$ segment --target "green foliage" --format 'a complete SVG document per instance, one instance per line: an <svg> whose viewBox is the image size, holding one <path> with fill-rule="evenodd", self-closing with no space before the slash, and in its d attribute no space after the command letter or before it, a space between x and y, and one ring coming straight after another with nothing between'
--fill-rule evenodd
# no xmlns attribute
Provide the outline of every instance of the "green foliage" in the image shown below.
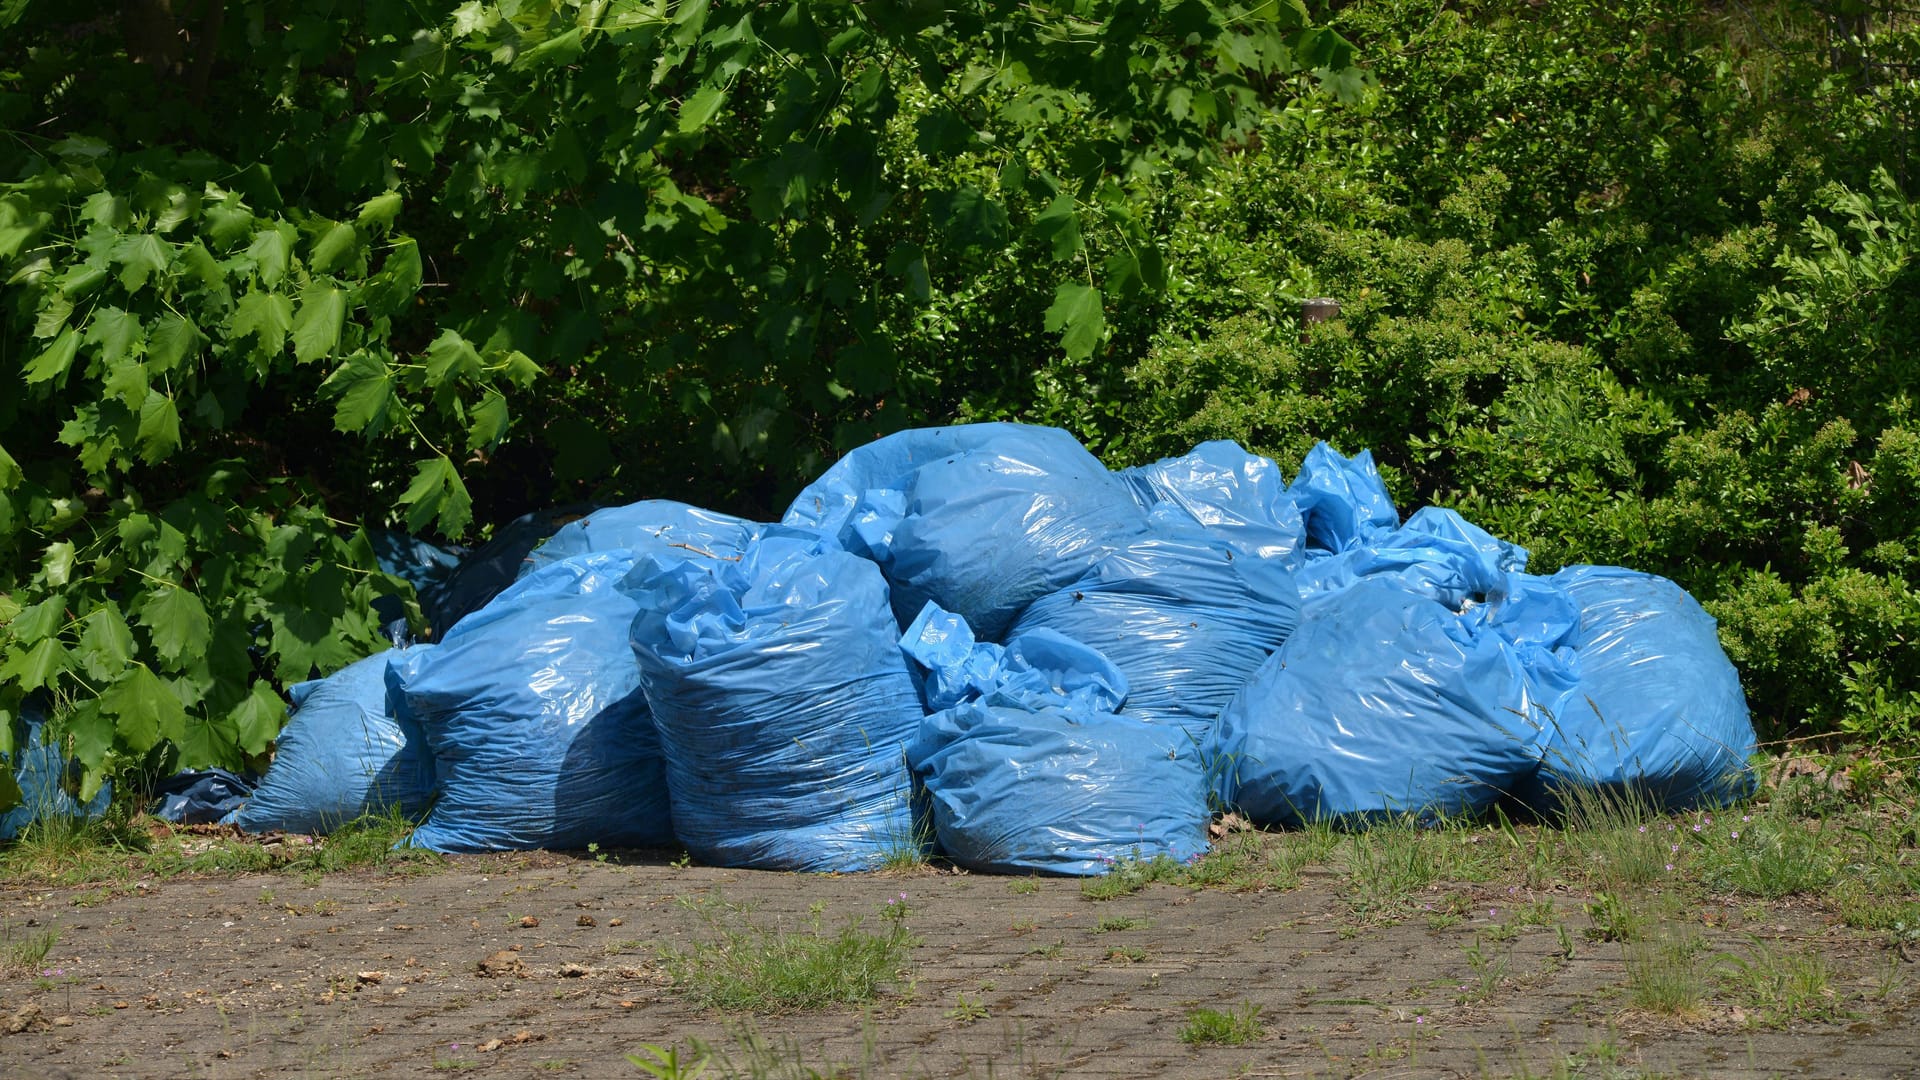
<svg viewBox="0 0 1920 1080"><path fill-rule="evenodd" d="M1012 305L1036 355L1086 360L1109 340L1109 307L1169 287L1144 207L1154 189L1249 132L1267 101L1318 82L1359 93L1349 46L1294 5L1100 0L1040 8L988 0L946 5L558 0L353 8L211 3L124 25L111 4L0 8L0 278L8 283L0 339L0 605L0 714L41 692L72 703L53 728L86 768L85 795L116 769L243 764L266 750L281 717L274 688L327 672L382 645L369 605L406 587L377 572L363 529L392 524L456 537L532 507L618 491L758 509L817 470L829 454L901 425L945 376L945 311L980 276L1042 256L1050 271L1021 280Z"/></svg>

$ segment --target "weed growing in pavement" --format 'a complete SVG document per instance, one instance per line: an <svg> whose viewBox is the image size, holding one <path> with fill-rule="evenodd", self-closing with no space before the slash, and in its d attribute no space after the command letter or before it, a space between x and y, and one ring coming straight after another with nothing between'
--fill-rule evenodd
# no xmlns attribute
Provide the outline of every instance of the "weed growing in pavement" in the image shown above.
<svg viewBox="0 0 1920 1080"><path fill-rule="evenodd" d="M1777 950L1756 937L1747 956L1728 956L1721 967L1721 979L1754 1013L1749 1022L1779 1028L1799 1020L1833 1020L1846 1016L1825 958L1815 952L1789 952Z"/></svg>
<svg viewBox="0 0 1920 1080"><path fill-rule="evenodd" d="M970 1024L982 1019L987 1019L990 1015L988 1008L977 998L962 992L956 995L956 1005L944 1013L945 1018L961 1024Z"/></svg>
<svg viewBox="0 0 1920 1080"><path fill-rule="evenodd" d="M1585 932L1589 940L1605 942L1625 942L1633 939L1639 930L1641 919L1639 911L1618 893L1598 892L1584 907L1593 924Z"/></svg>
<svg viewBox="0 0 1920 1080"><path fill-rule="evenodd" d="M1787 817L1776 805L1756 813L1742 813L1734 823L1727 814L1716 830L1710 815L1704 815L1687 829L1689 837L1706 830L1710 842L1704 845L1702 878L1712 888L1769 899L1793 894L1819 892L1833 883L1840 867L1847 837L1835 819L1810 822Z"/></svg>
<svg viewBox="0 0 1920 1080"><path fill-rule="evenodd" d="M1101 919L1091 932L1096 934L1140 929L1149 926L1149 919L1131 916L1109 916Z"/></svg>
<svg viewBox="0 0 1920 1080"><path fill-rule="evenodd" d="M1195 1009L1189 1012L1179 1036L1182 1042L1191 1045L1243 1045L1261 1038L1265 1035L1265 1027L1259 1018L1261 1007L1251 1003L1244 1003L1224 1011L1206 1008Z"/></svg>
<svg viewBox="0 0 1920 1080"><path fill-rule="evenodd" d="M1475 942L1464 949L1464 955L1472 975L1471 981L1459 985L1456 1001L1462 1004L1478 1003L1491 1000L1506 981L1511 963L1511 949L1496 954L1486 949L1480 937L1476 936Z"/></svg>
<svg viewBox="0 0 1920 1080"><path fill-rule="evenodd" d="M637 1054L625 1055L627 1061L657 1080L694 1080L705 1075L711 1063L711 1058L696 1046L687 1060L683 1060L678 1047L662 1047L649 1043L640 1047L648 1056L644 1058Z"/></svg>
<svg viewBox="0 0 1920 1080"><path fill-rule="evenodd" d="M1661 921L1623 943L1629 1002L1639 1009L1667 1016L1685 1016L1697 1012L1707 992L1707 980L1700 958L1703 944L1694 928L1677 921Z"/></svg>
<svg viewBox="0 0 1920 1080"><path fill-rule="evenodd" d="M0 923L0 972L24 974L34 969L46 956L58 939L59 929L29 932L17 936L10 918Z"/></svg>
<svg viewBox="0 0 1920 1080"><path fill-rule="evenodd" d="M1092 900L1109 900L1135 893L1154 882L1179 882L1183 879L1185 867L1162 853L1148 860L1132 858L1118 860L1106 874L1085 879L1081 886L1082 896Z"/></svg>
<svg viewBox="0 0 1920 1080"><path fill-rule="evenodd" d="M1560 790L1562 805L1560 819L1575 871L1604 889L1617 892L1642 887L1663 879L1671 872L1675 828L1649 797L1637 790L1573 785Z"/></svg>
<svg viewBox="0 0 1920 1080"><path fill-rule="evenodd" d="M1037 893L1041 887L1038 879L1033 877L1014 878L1008 885L1009 891L1015 895L1031 895Z"/></svg>
<svg viewBox="0 0 1920 1080"><path fill-rule="evenodd" d="M117 807L104 818L90 821L58 817L34 823L19 842L0 851L0 883L33 882L72 885L98 881L122 881L142 876L169 877L191 874L284 871L305 874L311 881L327 872L374 867L389 870L422 870L444 864L441 856L423 849L395 848L411 831L415 823L398 812L371 815L344 824L325 837L282 836L269 843L254 838L184 834L162 827L154 833L132 824Z"/></svg>
<svg viewBox="0 0 1920 1080"><path fill-rule="evenodd" d="M712 937L683 949L664 949L660 958L675 989L706 1006L753 1011L820 1008L871 1000L896 977L917 939L907 928L908 905L904 893L883 908L879 933L866 931L857 917L832 933L824 929L817 914L806 931L795 933L757 925L748 919L746 910L716 897L705 901L684 901L705 920Z"/></svg>

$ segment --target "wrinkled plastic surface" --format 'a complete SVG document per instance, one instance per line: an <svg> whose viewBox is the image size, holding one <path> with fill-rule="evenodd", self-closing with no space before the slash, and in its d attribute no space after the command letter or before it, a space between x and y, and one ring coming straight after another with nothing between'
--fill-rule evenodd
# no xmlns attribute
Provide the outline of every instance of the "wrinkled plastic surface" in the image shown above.
<svg viewBox="0 0 1920 1080"><path fill-rule="evenodd" d="M1665 578L1616 567L1574 566L1562 570L1551 579L1579 608L1579 628L1574 641L1578 684L1561 699L1548 732L1540 778L1547 806L1568 785L1632 791L1671 811L1721 804L1751 793L1756 781L1747 763L1755 748L1755 734L1737 672L1720 645L1715 621L1686 591Z"/></svg>
<svg viewBox="0 0 1920 1080"><path fill-rule="evenodd" d="M1394 529L1399 523L1397 512L1368 449L1348 459L1322 441L1308 453L1287 492L1301 515L1309 549L1338 553L1365 541L1377 531Z"/></svg>
<svg viewBox="0 0 1920 1080"><path fill-rule="evenodd" d="M522 578L538 568L588 552L629 549L639 556L688 559L737 560L748 545L762 534L765 526L739 518L667 500L647 500L619 507L598 509L564 525L523 560L519 574Z"/></svg>
<svg viewBox="0 0 1920 1080"><path fill-rule="evenodd" d="M1208 810L1199 750L1178 725L1162 725L1112 713L1128 695L1125 675L1094 649L1044 628L1016 635L1004 646L974 642L964 622L929 605L902 640L902 647L928 669L929 698L948 705L923 721L909 754L928 798L939 848L960 865L982 872L1042 872L1075 875L1103 874L1122 859L1167 856L1184 862L1205 852Z"/></svg>
<svg viewBox="0 0 1920 1080"><path fill-rule="evenodd" d="M1191 453L1118 472L1143 510L1152 511L1162 503L1177 507L1188 519L1245 554L1297 566L1302 559L1306 525L1276 462L1248 452L1233 441L1217 440L1200 444Z"/></svg>
<svg viewBox="0 0 1920 1080"><path fill-rule="evenodd" d="M1184 728L1197 748L1206 744L1221 709L1292 632L1299 619L1299 598L1294 578L1281 559L1252 557L1184 522L1170 521L1157 512L1154 532L1103 558L1069 587L1036 600L1017 621L1012 632L1016 637L1044 627L1097 649L1125 674L1131 690L1124 714Z"/></svg>
<svg viewBox="0 0 1920 1080"><path fill-rule="evenodd" d="M20 802L0 814L0 841L12 841L36 821L57 817L96 818L104 814L111 801L111 783L104 783L92 799L81 804L70 792L72 766L55 745L44 742L45 709L39 698L30 697L22 709L15 728L14 750L10 758L0 755L0 766L9 767L22 796Z"/></svg>
<svg viewBox="0 0 1920 1080"><path fill-rule="evenodd" d="M1119 860L1165 856L1185 863L1205 853L1208 813L1203 769L1197 752L1179 726L1155 725L1135 718L1057 706L1033 708L1033 702L992 695L928 717L914 752L914 765L929 796L939 847L958 864L979 872L1093 875L1108 872Z"/></svg>
<svg viewBox="0 0 1920 1080"><path fill-rule="evenodd" d="M1348 588L1308 600L1294 635L1222 712L1215 751L1223 799L1262 826L1298 826L1322 820L1364 821L1407 814L1423 819L1481 811L1534 772L1538 751L1537 709L1519 658L1477 613L1464 616L1391 580L1361 580Z"/></svg>
<svg viewBox="0 0 1920 1080"><path fill-rule="evenodd" d="M663 744L679 839L697 859L717 865L807 871L865 871L917 850L910 778L903 754L923 712L900 648L885 583L874 564L813 538L774 534L749 546L738 563L708 564L646 558L623 586L638 602L630 636Z"/></svg>
<svg viewBox="0 0 1920 1080"><path fill-rule="evenodd" d="M1431 598L1456 611L1499 595L1507 588L1508 574L1523 570L1529 555L1525 549L1498 539L1451 510L1429 507L1419 510L1396 530L1370 526L1364 539L1337 552L1311 555L1297 575L1302 596L1345 589L1361 579L1392 577L1401 587Z"/></svg>
<svg viewBox="0 0 1920 1080"><path fill-rule="evenodd" d="M929 602L901 638L901 648L925 671L923 693L928 712L935 712L992 694L1030 703L1034 708L1057 706L1088 712L1114 712L1129 699L1129 683L1122 671L1097 649L1051 630L1038 628L1015 636L1005 645L977 641L964 620Z"/></svg>
<svg viewBox="0 0 1920 1080"><path fill-rule="evenodd" d="M833 535L848 550L874 560L886 574L898 623L904 627L929 600L964 618L984 640L1001 640L1015 617L1033 600L1067 585L1101 557L1145 529L1146 517L1127 487L1064 430L1005 423L902 432L852 452L795 500L783 521Z"/></svg>
<svg viewBox="0 0 1920 1080"><path fill-rule="evenodd" d="M388 705L387 670L396 653L381 653L361 660L323 679L300 683L290 689L291 719L277 738L275 756L264 779L232 821L244 831L324 834L360 816L385 814L392 808L416 820L431 804L435 784L434 757L417 725L395 718ZM411 651L432 650L430 644Z"/></svg>
<svg viewBox="0 0 1920 1080"><path fill-rule="evenodd" d="M408 650L394 656L389 672L398 705L419 725L435 758L441 794L410 842L415 846L450 852L601 846L651 847L671 844L673 832L660 748L626 638L638 607L615 585L634 565L632 552L592 553L550 565L527 576L453 628L437 648Z"/></svg>
<svg viewBox="0 0 1920 1080"><path fill-rule="evenodd" d="M209 824L223 821L239 811L256 788L256 781L225 769L214 768L179 773L161 782L153 791L156 797L148 812L153 816L171 822L183 824Z"/></svg>

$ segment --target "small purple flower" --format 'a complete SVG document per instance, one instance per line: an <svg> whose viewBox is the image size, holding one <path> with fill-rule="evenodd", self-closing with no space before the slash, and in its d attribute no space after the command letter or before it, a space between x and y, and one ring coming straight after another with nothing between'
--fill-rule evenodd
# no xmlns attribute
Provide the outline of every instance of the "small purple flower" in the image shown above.
<svg viewBox="0 0 1920 1080"><path fill-rule="evenodd" d="M1731 838L1735 839L1739 839L1739 831L1734 829L1731 833Z"/></svg>
<svg viewBox="0 0 1920 1080"><path fill-rule="evenodd" d="M1742 815L1741 822L1750 822L1752 816L1748 815Z"/></svg>
<svg viewBox="0 0 1920 1080"><path fill-rule="evenodd" d="M1672 872L1674 869L1674 865L1671 863L1667 863L1665 868L1668 872Z"/></svg>
<svg viewBox="0 0 1920 1080"><path fill-rule="evenodd" d="M1641 834L1644 834L1648 831L1645 825L1639 826L1637 831Z"/></svg>
<svg viewBox="0 0 1920 1080"><path fill-rule="evenodd" d="M1423 1016L1418 1016L1415 1021L1417 1025L1420 1024L1424 1024L1426 1018Z"/></svg>
<svg viewBox="0 0 1920 1080"><path fill-rule="evenodd" d="M1679 844L1675 844L1670 846L1670 853L1677 853L1679 850Z"/></svg>
<svg viewBox="0 0 1920 1080"><path fill-rule="evenodd" d="M1696 833L1700 832L1702 827L1698 822L1692 826L1692 831Z"/></svg>

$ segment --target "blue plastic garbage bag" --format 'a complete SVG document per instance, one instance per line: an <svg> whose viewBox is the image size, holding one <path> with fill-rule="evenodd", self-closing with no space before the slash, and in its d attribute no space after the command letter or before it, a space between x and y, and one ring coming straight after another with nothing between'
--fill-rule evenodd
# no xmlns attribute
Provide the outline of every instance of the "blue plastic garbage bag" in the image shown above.
<svg viewBox="0 0 1920 1080"><path fill-rule="evenodd" d="M390 662L404 654L388 652L367 657L323 679L299 683L290 689L291 718L276 740L275 757L259 787L232 819L244 831L324 834L361 816L386 814L392 809L415 820L427 811L435 789L434 756L416 722L396 716L388 701L387 674ZM430 651L437 646L421 645L409 652Z"/></svg>
<svg viewBox="0 0 1920 1080"><path fill-rule="evenodd" d="M597 509L560 527L552 536L525 556L518 575L522 577L549 564L587 552L628 549L640 556L651 555L689 559L737 560L748 545L764 531L765 525L668 500L647 500L624 506Z"/></svg>
<svg viewBox="0 0 1920 1080"><path fill-rule="evenodd" d="M171 822L190 825L222 822L242 808L256 787L256 781L224 769L213 768L179 773L161 782L154 790L155 800L150 809L152 816Z"/></svg>
<svg viewBox="0 0 1920 1080"><path fill-rule="evenodd" d="M83 803L72 795L74 765L61 753L58 746L45 741L45 709L43 699L36 695L28 698L15 722L13 754L0 756L0 767L8 767L20 793L20 801L0 814L0 841L14 840L34 822L56 817L97 818L105 813L111 801L111 784L106 782L92 798Z"/></svg>
<svg viewBox="0 0 1920 1080"><path fill-rule="evenodd" d="M1107 556L1071 585L1035 601L1013 626L1014 637L1045 627L1095 648L1125 674L1131 690L1123 714L1184 728L1197 749L1207 742L1221 709L1289 637L1299 619L1299 593L1283 560L1253 557L1193 526L1156 511L1155 530Z"/></svg>
<svg viewBox="0 0 1920 1080"><path fill-rule="evenodd" d="M1574 642L1579 682L1557 703L1544 747L1538 803L1551 810L1567 786L1633 791L1668 812L1722 804L1750 794L1756 782L1747 761L1755 750L1755 734L1737 672L1720 646L1715 621L1685 590L1665 578L1621 568L1583 565L1565 568L1550 579L1578 604L1579 626Z"/></svg>
<svg viewBox="0 0 1920 1080"><path fill-rule="evenodd" d="M1308 596L1345 588L1364 578L1392 577L1405 589L1426 595L1455 610L1499 596L1506 587L1509 574L1524 570L1529 554L1524 548L1498 539L1451 510L1428 507L1417 512L1397 529L1368 528L1362 538L1338 552L1312 552L1297 574L1301 595Z"/></svg>
<svg viewBox="0 0 1920 1080"><path fill-rule="evenodd" d="M1224 801L1263 826L1298 826L1322 820L1364 821L1409 813L1422 819L1479 812L1533 773L1538 759L1540 712L1518 653L1474 611L1463 615L1390 579L1373 579L1308 599L1295 633L1221 713L1213 755Z"/></svg>
<svg viewBox="0 0 1920 1080"><path fill-rule="evenodd" d="M1116 474L1127 483L1140 507L1150 511L1162 503L1175 505L1190 519L1245 554L1297 566L1303 555L1305 524L1277 464L1272 459L1250 453L1232 441L1219 440L1202 443L1189 454L1127 469Z"/></svg>
<svg viewBox="0 0 1920 1080"><path fill-rule="evenodd" d="M902 432L850 453L798 497L783 520L790 525L822 530L853 552L875 560L886 574L898 623L904 627L929 600L965 618L982 639L1001 640L1014 618L1032 601L1070 583L1096 561L1144 529L1147 515L1135 502L1126 483L1113 476L1069 434L1061 430L1002 423Z"/></svg>
<svg viewBox="0 0 1920 1080"><path fill-rule="evenodd" d="M465 616L484 607L503 590L516 581L527 555L559 528L594 509L586 504L574 504L563 507L527 513L496 529L490 541L466 553L432 596L421 596L422 608L430 623L432 638L441 639Z"/></svg>
<svg viewBox="0 0 1920 1080"><path fill-rule="evenodd" d="M679 839L697 859L717 865L807 871L871 870L919 849L904 750L923 712L899 644L885 583L876 566L817 537L778 530L748 547L739 562L701 563L651 557L639 561L624 587L638 603L630 640L660 732Z"/></svg>
<svg viewBox="0 0 1920 1080"><path fill-rule="evenodd" d="M1095 650L1049 631L1037 630L1013 637L1005 648L989 643L971 645L976 662L964 667L970 689L990 685L983 696L959 701L924 719L909 755L929 801L940 850L966 868L988 872L1042 872L1077 875L1103 874L1123 859L1167 856L1184 862L1205 853L1208 814L1205 778L1197 749L1181 728L1112 713L1126 695L1126 678ZM968 638L963 624L936 644L928 641L921 619L901 643L908 652L938 663L951 661ZM929 685L942 685L938 667L930 673Z"/></svg>
<svg viewBox="0 0 1920 1080"><path fill-rule="evenodd" d="M927 711L935 712L994 693L1035 703L1035 708L1054 705L1090 712L1116 712L1129 698L1127 676L1097 649L1051 630L1036 628L1013 637L1006 645L977 641L965 620L929 602L901 638L901 648L925 673L922 690Z"/></svg>
<svg viewBox="0 0 1920 1080"><path fill-rule="evenodd" d="M635 563L631 551L590 553L547 566L514 584L481 610L458 623L437 647L394 653L388 676L400 715L418 723L434 755L440 793L425 822L411 836L412 845L447 852L602 847L668 846L674 837L659 745L626 636L638 606L615 586Z"/></svg>
<svg viewBox="0 0 1920 1080"><path fill-rule="evenodd" d="M1360 543L1376 531L1394 529L1400 520L1397 513L1368 449L1348 459L1322 441L1309 452L1287 491L1301 514L1309 548L1337 552Z"/></svg>

